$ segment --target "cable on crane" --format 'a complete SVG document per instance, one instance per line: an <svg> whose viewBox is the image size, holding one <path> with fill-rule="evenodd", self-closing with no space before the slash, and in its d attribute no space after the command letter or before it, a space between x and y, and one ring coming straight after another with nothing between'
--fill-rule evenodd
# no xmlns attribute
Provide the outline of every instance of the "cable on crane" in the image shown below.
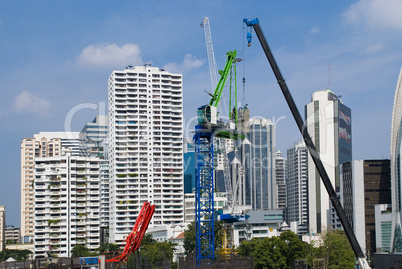
<svg viewBox="0 0 402 269"><path fill-rule="evenodd" d="M243 69L242 88L242 94L241 103L242 105L246 104L246 85L245 68L245 58L246 60L245 51L245 37L244 33L245 27L243 24L243 45L242 43L243 49Z"/></svg>

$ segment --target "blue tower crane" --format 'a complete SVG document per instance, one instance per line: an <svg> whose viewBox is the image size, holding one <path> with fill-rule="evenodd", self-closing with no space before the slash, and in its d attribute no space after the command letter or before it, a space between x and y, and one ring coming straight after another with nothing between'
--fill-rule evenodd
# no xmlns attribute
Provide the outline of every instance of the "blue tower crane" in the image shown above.
<svg viewBox="0 0 402 269"><path fill-rule="evenodd" d="M218 116L217 107L220 101L225 84L235 62L237 53L235 50L227 53L227 60L224 69L219 71L220 77L219 81L208 105L204 105L198 108L197 113L198 123L195 127L195 133L194 137L196 157L195 158L196 162L195 171L196 178L195 199L196 231L195 230L196 240L196 262L198 266L203 261L211 262L215 259L214 232L214 222L215 218L214 209L214 137L236 139L244 137L233 129L227 128L224 123L218 120Z"/></svg>

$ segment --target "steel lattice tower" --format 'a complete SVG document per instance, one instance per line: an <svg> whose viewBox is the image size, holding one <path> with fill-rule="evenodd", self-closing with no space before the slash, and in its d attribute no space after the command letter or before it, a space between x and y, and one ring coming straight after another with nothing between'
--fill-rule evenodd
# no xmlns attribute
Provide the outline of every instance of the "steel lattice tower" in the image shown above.
<svg viewBox="0 0 402 269"><path fill-rule="evenodd" d="M215 259L214 234L214 194L213 175L214 171L213 164L213 142L214 136L212 131L203 132L200 128L200 126L196 126L196 133L194 137L196 153L196 172L195 170L196 178L195 198L196 230L195 234L196 238L196 261L197 265L201 264L203 260L210 262Z"/></svg>

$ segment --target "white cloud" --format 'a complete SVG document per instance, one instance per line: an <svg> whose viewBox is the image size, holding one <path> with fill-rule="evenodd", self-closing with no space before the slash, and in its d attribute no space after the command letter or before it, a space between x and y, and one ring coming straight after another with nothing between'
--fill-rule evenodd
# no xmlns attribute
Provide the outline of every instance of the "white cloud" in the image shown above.
<svg viewBox="0 0 402 269"><path fill-rule="evenodd" d="M182 63L178 63L172 62L174 63L168 63L164 68L170 72L175 73L184 73L191 70L192 69L200 67L204 64L205 60L200 60L190 54L185 54L184 58Z"/></svg>
<svg viewBox="0 0 402 269"><path fill-rule="evenodd" d="M350 24L362 24L371 29L396 28L402 31L402 1L398 0L359 0L359 1L351 5L348 10L343 13L343 16L346 22Z"/></svg>
<svg viewBox="0 0 402 269"><path fill-rule="evenodd" d="M75 63L81 66L97 67L114 66L119 66L123 68L129 64L136 65L143 65L142 59L140 55L140 50L138 44L126 44L120 47L115 44L99 44L97 45L90 45L83 49L81 53L78 57Z"/></svg>
<svg viewBox="0 0 402 269"><path fill-rule="evenodd" d="M310 34L315 34L320 32L320 29L317 27L315 26L310 30Z"/></svg>
<svg viewBox="0 0 402 269"><path fill-rule="evenodd" d="M13 105L13 111L14 111L18 113L29 113L36 114L41 116L48 115L48 110L50 107L50 102L47 100L43 98L38 97L31 93L27 91L22 91L15 99Z"/></svg>
<svg viewBox="0 0 402 269"><path fill-rule="evenodd" d="M378 43L370 45L369 45L366 50L367 52L371 54L373 53L377 53L385 50L386 46L382 43Z"/></svg>

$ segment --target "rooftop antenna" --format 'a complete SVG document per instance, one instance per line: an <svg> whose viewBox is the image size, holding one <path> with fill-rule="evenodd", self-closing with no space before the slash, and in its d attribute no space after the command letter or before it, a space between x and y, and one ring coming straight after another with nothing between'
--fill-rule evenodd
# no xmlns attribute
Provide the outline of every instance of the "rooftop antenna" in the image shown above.
<svg viewBox="0 0 402 269"><path fill-rule="evenodd" d="M331 89L331 67L329 62L328 67L328 85L330 91Z"/></svg>

